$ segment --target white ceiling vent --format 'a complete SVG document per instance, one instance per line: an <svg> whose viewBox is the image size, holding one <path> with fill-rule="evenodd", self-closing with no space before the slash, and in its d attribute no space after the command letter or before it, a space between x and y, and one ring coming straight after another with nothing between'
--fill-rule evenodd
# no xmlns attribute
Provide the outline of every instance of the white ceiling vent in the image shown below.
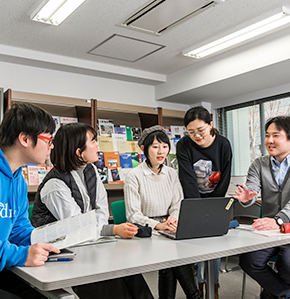
<svg viewBox="0 0 290 299"><path fill-rule="evenodd" d="M203 11L208 8L212 7L216 4L224 2L226 0L158 0L151 1L135 12L130 16L123 22L120 24L132 29L142 30L148 33L159 35L173 26L186 19Z"/></svg>

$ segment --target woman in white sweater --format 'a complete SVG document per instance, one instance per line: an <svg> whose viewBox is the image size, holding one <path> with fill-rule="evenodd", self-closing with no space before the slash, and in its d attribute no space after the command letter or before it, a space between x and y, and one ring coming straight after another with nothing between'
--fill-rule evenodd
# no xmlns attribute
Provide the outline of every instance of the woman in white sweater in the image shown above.
<svg viewBox="0 0 290 299"><path fill-rule="evenodd" d="M126 215L129 222L143 225L148 224L152 229L159 230L176 230L180 204L183 197L182 187L179 181L177 172L172 168L168 167L163 164L170 150L170 142L165 130L160 126L154 126L144 130L138 143L145 155L146 159L143 163L130 171L127 175L124 188L125 201L126 205ZM159 299L168 299L175 298L177 280L178 280L187 298L196 299L201 299L199 292L195 284L192 265L185 265L159 271Z"/></svg>

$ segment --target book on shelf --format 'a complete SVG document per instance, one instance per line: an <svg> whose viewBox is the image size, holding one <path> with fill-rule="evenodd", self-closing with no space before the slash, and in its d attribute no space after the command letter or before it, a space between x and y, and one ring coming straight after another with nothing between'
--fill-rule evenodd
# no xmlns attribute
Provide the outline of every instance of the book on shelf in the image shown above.
<svg viewBox="0 0 290 299"><path fill-rule="evenodd" d="M127 140L132 140L132 127L130 126L126 126L126 130Z"/></svg>
<svg viewBox="0 0 290 299"><path fill-rule="evenodd" d="M162 128L164 128L170 140L172 137L172 135L170 126L165 126Z"/></svg>
<svg viewBox="0 0 290 299"><path fill-rule="evenodd" d="M112 138L113 142L114 151L119 151L119 149L118 142L121 141L126 141L127 143L127 138L125 134L114 134L116 133L112 134Z"/></svg>
<svg viewBox="0 0 290 299"><path fill-rule="evenodd" d="M104 156L105 166L108 167L120 167L120 163L119 152L117 151L113 151L111 152L104 152Z"/></svg>
<svg viewBox="0 0 290 299"><path fill-rule="evenodd" d="M110 152L114 151L114 149L113 138L108 136L100 136L98 139L99 144L99 148L101 152Z"/></svg>
<svg viewBox="0 0 290 299"><path fill-rule="evenodd" d="M70 123L76 123L78 122L78 118L70 117L60 117L60 125L62 125Z"/></svg>
<svg viewBox="0 0 290 299"><path fill-rule="evenodd" d="M125 181L121 180L120 173L122 168L120 167L110 167L108 168L109 176L108 174L109 179L109 183L125 183L123 182Z"/></svg>
<svg viewBox="0 0 290 299"><path fill-rule="evenodd" d="M120 175L119 173L121 181L124 181L125 182L126 177L127 173L132 169L130 168L122 168L120 171Z"/></svg>
<svg viewBox="0 0 290 299"><path fill-rule="evenodd" d="M27 165L28 181L28 185L39 185L39 178L38 171L45 170L46 170L46 168L45 166L33 165Z"/></svg>
<svg viewBox="0 0 290 299"><path fill-rule="evenodd" d="M146 159L145 154L141 153L141 155L139 152L139 160L141 164L145 159Z"/></svg>
<svg viewBox="0 0 290 299"><path fill-rule="evenodd" d="M52 116L53 120L54 119L56 127L55 126L55 130L53 134L54 136L55 134L60 127L60 117L58 116Z"/></svg>
<svg viewBox="0 0 290 299"><path fill-rule="evenodd" d="M176 154L171 154L170 152L169 157L169 166L177 170L178 170L178 163L177 159Z"/></svg>
<svg viewBox="0 0 290 299"><path fill-rule="evenodd" d="M38 184L42 184L40 183L42 182L44 178L47 174L47 173L50 171L46 169L44 170L38 170Z"/></svg>
<svg viewBox="0 0 290 299"><path fill-rule="evenodd" d="M126 141L118 140L120 141L117 141L119 153L126 153L130 152L129 147L129 143L126 139Z"/></svg>
<svg viewBox="0 0 290 299"><path fill-rule="evenodd" d="M98 150L98 154L97 167L105 167L104 155L103 152L99 151Z"/></svg>
<svg viewBox="0 0 290 299"><path fill-rule="evenodd" d="M126 133L126 127L125 125L121 125L119 126L115 126L114 129L115 134L121 134L127 136Z"/></svg>
<svg viewBox="0 0 290 299"><path fill-rule="evenodd" d="M100 135L101 136L111 136L114 132L114 124L113 120L102 119L98 119L98 124Z"/></svg>
<svg viewBox="0 0 290 299"><path fill-rule="evenodd" d="M131 128L132 132L132 139L135 140L139 140L141 137L142 129L139 127L133 127Z"/></svg>
<svg viewBox="0 0 290 299"><path fill-rule="evenodd" d="M31 235L31 244L40 243L38 242L50 244L54 246L59 249L70 247L83 243L95 240L96 242L100 236L99 231L97 226L98 224L95 210L92 211L54 222L48 224L34 229Z"/></svg>
<svg viewBox="0 0 290 299"><path fill-rule="evenodd" d="M131 153L132 159L132 163L134 169L136 167L140 164L139 153L135 152L137 153Z"/></svg>
<svg viewBox="0 0 290 299"><path fill-rule="evenodd" d="M103 184L107 184L109 182L108 179L108 168L106 167L97 167L97 170L101 180Z"/></svg>
<svg viewBox="0 0 290 299"><path fill-rule="evenodd" d="M176 154L176 148L177 142L182 138L172 138L170 141L170 154Z"/></svg>
<svg viewBox="0 0 290 299"><path fill-rule="evenodd" d="M28 184L28 171L27 166L23 166L22 169L22 174L24 178L24 181L25 179L27 186Z"/></svg>
<svg viewBox="0 0 290 299"><path fill-rule="evenodd" d="M139 150L138 141L128 141L129 152L134 153L134 152L138 152L139 154Z"/></svg>
<svg viewBox="0 0 290 299"><path fill-rule="evenodd" d="M173 138L182 138L185 134L186 132L186 128L183 126L170 126L172 137Z"/></svg>
<svg viewBox="0 0 290 299"><path fill-rule="evenodd" d="M133 167L132 162L132 158L131 153L119 153L120 161L120 166L123 168L131 168Z"/></svg>

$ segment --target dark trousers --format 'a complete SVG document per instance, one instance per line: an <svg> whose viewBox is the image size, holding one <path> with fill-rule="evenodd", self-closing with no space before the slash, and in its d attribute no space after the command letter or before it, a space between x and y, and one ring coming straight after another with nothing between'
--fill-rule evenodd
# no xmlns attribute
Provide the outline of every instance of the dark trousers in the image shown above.
<svg viewBox="0 0 290 299"><path fill-rule="evenodd" d="M10 271L6 269L5 269L0 272L0 298L7 299L15 299L19 298L24 299L45 299L47 298L33 288L23 280L16 275Z"/></svg>
<svg viewBox="0 0 290 299"><path fill-rule="evenodd" d="M270 248L247 253L240 255L240 265L243 270L250 276L260 284L265 290L278 297L288 296L290 289L290 249L281 247L273 247L275 248ZM277 254L277 259L276 263L277 273L267 264L270 258L276 256Z"/></svg>
<svg viewBox="0 0 290 299"><path fill-rule="evenodd" d="M122 299L154 299L147 284L145 280L141 274L134 275L115 279L98 282L77 286L73 287L74 292L82 299L96 299L94 298L111 299L115 298Z"/></svg>
<svg viewBox="0 0 290 299"><path fill-rule="evenodd" d="M175 299L177 280L178 280L187 298L193 299L197 299L201 298L194 279L194 274L192 265L186 265L166 269L162 270L159 270L158 288L159 294L159 299Z"/></svg>

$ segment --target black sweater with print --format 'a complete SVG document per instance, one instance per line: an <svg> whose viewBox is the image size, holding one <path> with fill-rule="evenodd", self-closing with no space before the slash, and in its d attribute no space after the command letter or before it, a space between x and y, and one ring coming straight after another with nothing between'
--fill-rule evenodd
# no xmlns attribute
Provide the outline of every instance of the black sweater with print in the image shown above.
<svg viewBox="0 0 290 299"><path fill-rule="evenodd" d="M183 188L184 198L215 197L221 197L225 196L227 190L230 182L232 153L230 144L228 139L216 133L216 137L213 143L208 147L202 147L198 145L188 136L184 136L177 144L176 152L179 166L179 176L181 184Z"/></svg>

